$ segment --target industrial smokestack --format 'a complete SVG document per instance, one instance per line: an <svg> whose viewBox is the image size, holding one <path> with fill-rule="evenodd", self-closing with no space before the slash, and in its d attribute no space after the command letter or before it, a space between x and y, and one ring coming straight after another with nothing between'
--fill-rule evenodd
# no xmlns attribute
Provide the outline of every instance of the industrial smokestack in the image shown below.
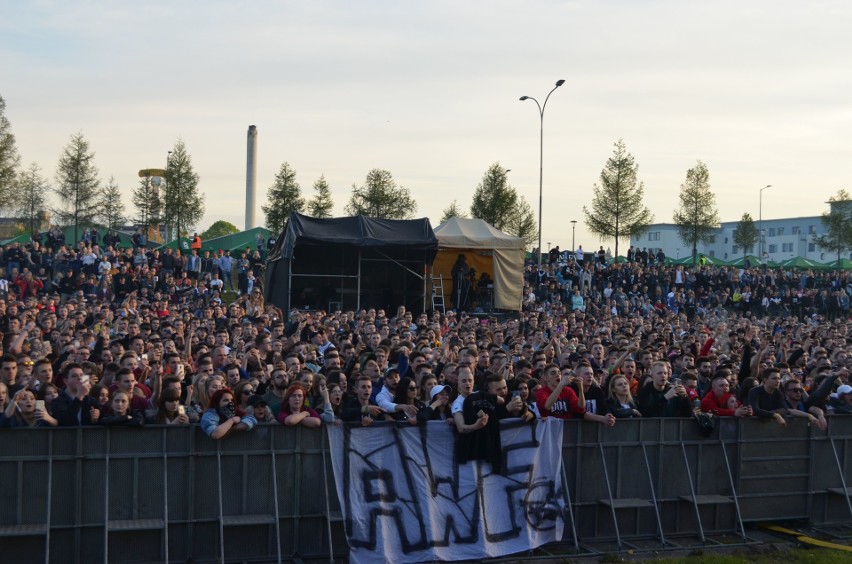
<svg viewBox="0 0 852 564"><path fill-rule="evenodd" d="M245 230L253 229L256 225L255 209L256 205L256 176L257 154L257 129L255 125L250 125L248 129L247 138L247 158L246 181L246 202L245 225Z"/></svg>

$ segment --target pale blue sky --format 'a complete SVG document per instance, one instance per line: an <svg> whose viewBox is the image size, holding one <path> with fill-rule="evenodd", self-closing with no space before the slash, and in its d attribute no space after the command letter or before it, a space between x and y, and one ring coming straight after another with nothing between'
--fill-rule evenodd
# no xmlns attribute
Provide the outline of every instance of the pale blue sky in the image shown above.
<svg viewBox="0 0 852 564"><path fill-rule="evenodd" d="M38 162L52 180L58 156L72 134L81 130L89 140L103 179L113 174L128 197L140 168L162 166L177 137L184 138L207 197L207 212L200 229L221 218L243 227L246 129L252 123L259 129L258 206L282 161L290 162L307 197L320 174L326 174L340 214L352 189L373 168L389 169L420 203L418 213L437 223L444 208L455 199L466 209L487 166L497 161L511 170L510 181L538 211L539 120L534 103L517 100L523 94L543 99L558 78L567 82L551 96L545 116L543 242L571 246L570 219L578 219L577 244L598 245L582 226L582 210L616 139L623 138L639 164L648 204L659 222L669 222L686 172L699 158L708 164L723 221L737 220L745 210L757 218L759 188L772 183L763 200L764 218L820 214L828 197L850 184L852 137L852 4L845 2L532 1L448 2L51 2L0 0L0 87L24 163Z"/></svg>

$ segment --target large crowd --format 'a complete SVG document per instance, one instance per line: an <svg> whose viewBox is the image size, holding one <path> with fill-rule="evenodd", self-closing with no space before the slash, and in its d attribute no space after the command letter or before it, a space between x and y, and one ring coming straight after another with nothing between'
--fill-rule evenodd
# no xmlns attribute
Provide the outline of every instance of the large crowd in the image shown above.
<svg viewBox="0 0 852 564"><path fill-rule="evenodd" d="M612 427L621 419L643 417L756 417L785 426L790 417L806 418L821 430L830 423L825 415L852 413L849 301L852 282L847 272L782 271L763 267L667 266L658 254L631 249L626 262L610 264L604 254L551 254L540 269L531 261L525 268L522 310L506 315L492 315L472 298L470 311L411 312L404 307L350 311L283 311L266 301L262 285L265 247L247 248L233 258L228 250L206 249L195 235L190 252L150 250L139 237L124 249L87 231L75 246L56 237L3 247L0 259L0 427L196 425L215 440L265 424L314 427L343 422L366 427L382 421L411 426L442 420L457 431L460 459L485 458L500 467L494 448L501 418L580 418Z"/></svg>

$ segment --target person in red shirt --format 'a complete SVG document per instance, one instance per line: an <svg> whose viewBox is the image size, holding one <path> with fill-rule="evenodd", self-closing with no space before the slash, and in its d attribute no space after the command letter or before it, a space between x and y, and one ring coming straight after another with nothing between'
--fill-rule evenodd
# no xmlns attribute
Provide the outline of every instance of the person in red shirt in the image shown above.
<svg viewBox="0 0 852 564"><path fill-rule="evenodd" d="M542 418L551 416L562 419L582 418L585 412L585 404L580 403L576 394L569 386L573 378L573 373L567 373L562 377L559 367L554 364L549 364L542 370L543 385L536 393L536 402Z"/></svg>
<svg viewBox="0 0 852 564"><path fill-rule="evenodd" d="M746 417L752 414L751 407L740 405L734 409L728 408L728 401L734 395L729 392L730 385L727 379L723 376L716 376L711 383L711 388L704 397L701 402L701 411L719 416L729 416Z"/></svg>

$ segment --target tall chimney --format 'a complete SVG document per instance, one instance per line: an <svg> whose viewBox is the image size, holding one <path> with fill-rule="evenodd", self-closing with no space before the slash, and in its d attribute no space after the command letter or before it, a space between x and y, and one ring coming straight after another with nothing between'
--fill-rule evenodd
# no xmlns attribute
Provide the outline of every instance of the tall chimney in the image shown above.
<svg viewBox="0 0 852 564"><path fill-rule="evenodd" d="M246 201L245 224L245 230L253 229L256 225L255 206L256 208L256 177L257 155L257 129L255 125L250 125L248 129L247 138L247 158L246 181Z"/></svg>

